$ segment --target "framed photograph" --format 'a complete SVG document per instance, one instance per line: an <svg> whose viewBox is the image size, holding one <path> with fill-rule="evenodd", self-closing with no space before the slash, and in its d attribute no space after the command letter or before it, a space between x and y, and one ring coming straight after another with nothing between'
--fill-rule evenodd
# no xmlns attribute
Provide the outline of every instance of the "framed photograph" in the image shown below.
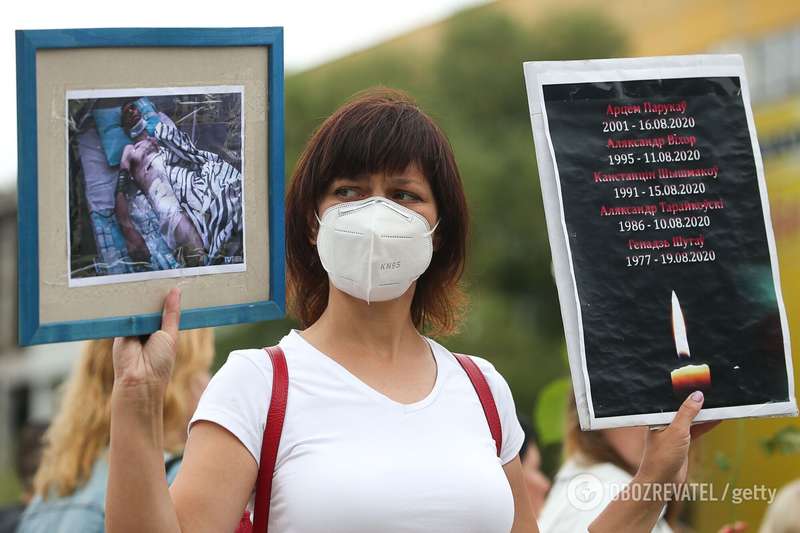
<svg viewBox="0 0 800 533"><path fill-rule="evenodd" d="M163 297L173 285L182 287L182 329L274 319L285 315L283 193L284 175L283 28L161 28L157 29L17 30L19 265L19 341L21 345L150 333L159 328Z"/></svg>
<svg viewBox="0 0 800 533"><path fill-rule="evenodd" d="M733 54L525 63L525 74L542 191L576 402L582 429L668 424L685 398L696 389L705 392L705 403L696 421L745 417L797 415L791 350L766 186L742 58Z"/></svg>

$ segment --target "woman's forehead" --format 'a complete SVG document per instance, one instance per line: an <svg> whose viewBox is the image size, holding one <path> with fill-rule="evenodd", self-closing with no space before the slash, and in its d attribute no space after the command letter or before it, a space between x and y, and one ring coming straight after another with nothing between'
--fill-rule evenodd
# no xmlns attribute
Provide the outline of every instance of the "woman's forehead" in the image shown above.
<svg viewBox="0 0 800 533"><path fill-rule="evenodd" d="M345 181L368 182L372 181L381 182L388 182L394 185L429 185L428 180L422 172L418 169L416 165L412 164L404 170L400 172L385 172L369 173L365 172L351 177L338 177L332 181Z"/></svg>

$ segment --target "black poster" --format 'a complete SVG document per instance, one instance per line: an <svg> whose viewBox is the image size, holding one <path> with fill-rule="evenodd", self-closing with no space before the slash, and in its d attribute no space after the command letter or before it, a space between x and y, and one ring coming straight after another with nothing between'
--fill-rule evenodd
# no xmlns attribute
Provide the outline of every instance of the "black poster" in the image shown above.
<svg viewBox="0 0 800 533"><path fill-rule="evenodd" d="M739 76L668 77L541 84L540 96L557 186L571 277L578 307L581 355L592 419L611 425L626 425L624 417L609 424L608 418L674 412L689 393L699 389L705 393L704 411L718 413L713 418L759 415L758 409L738 410L730 408L794 403L787 367L787 354L772 236L754 154L754 140Z"/></svg>

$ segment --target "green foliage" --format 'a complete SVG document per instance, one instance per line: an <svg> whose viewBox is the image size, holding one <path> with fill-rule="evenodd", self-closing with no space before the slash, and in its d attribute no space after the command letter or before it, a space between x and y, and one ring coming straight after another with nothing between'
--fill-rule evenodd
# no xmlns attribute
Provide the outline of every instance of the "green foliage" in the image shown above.
<svg viewBox="0 0 800 533"><path fill-rule="evenodd" d="M714 456L714 463L720 471L726 472L730 471L732 467L731 460L724 452L717 450Z"/></svg>
<svg viewBox="0 0 800 533"><path fill-rule="evenodd" d="M216 355L212 371L216 372L225 361L231 351L239 349L260 348L277 344L283 336L287 334L292 328L298 328L297 322L288 318L281 320L215 328L215 341Z"/></svg>
<svg viewBox="0 0 800 533"><path fill-rule="evenodd" d="M764 450L768 455L779 454L785 455L792 454L800 454L800 427L792 425L783 428L767 439L762 440L762 446Z"/></svg>
<svg viewBox="0 0 800 533"><path fill-rule="evenodd" d="M568 395L573 393L569 378L559 378L549 383L539 394L535 409L535 421L541 444L547 445L564 441L565 417Z"/></svg>
<svg viewBox="0 0 800 533"><path fill-rule="evenodd" d="M472 304L461 333L444 341L449 348L488 357L510 382L519 412L531 413L538 394L545 389L537 415L544 435L554 440L563 408L556 396L568 389L566 361L563 357L563 332L553 277L521 63L527 60L575 59L624 55L624 36L600 13L583 10L558 13L534 26L525 25L503 14L496 6L490 5L462 12L443 24L440 43L428 44L429 53L418 53L426 48L421 42L409 47L393 42L307 72L292 75L286 79L286 158L288 175L312 131L334 110L355 93L379 84L407 91L440 124L452 142L471 209L472 231L466 279ZM294 324L288 320L219 330L219 360L224 359L230 349L275 343ZM549 382L561 379L546 390Z"/></svg>

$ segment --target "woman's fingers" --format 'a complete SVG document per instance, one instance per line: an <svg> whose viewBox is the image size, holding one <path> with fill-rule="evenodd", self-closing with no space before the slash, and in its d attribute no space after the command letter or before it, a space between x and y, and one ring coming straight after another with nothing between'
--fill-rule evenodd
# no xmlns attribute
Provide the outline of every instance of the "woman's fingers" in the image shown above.
<svg viewBox="0 0 800 533"><path fill-rule="evenodd" d="M174 287L166 296L162 312L161 329L150 335L144 336L137 336L117 337L114 341L113 350L115 381L122 385L138 386L142 384L156 384L166 386L171 374L175 356L180 318L180 290Z"/></svg>
<svg viewBox="0 0 800 533"><path fill-rule="evenodd" d="M176 287L171 289L166 298L163 306L161 329L167 333L175 343L177 341L178 331L180 320L180 289Z"/></svg>
<svg viewBox="0 0 800 533"><path fill-rule="evenodd" d="M130 344L138 341L138 337L134 336L126 336L124 337L115 337L113 342L113 346L125 347Z"/></svg>
<svg viewBox="0 0 800 533"><path fill-rule="evenodd" d="M671 482L681 483L685 480L688 456L691 438L690 436L692 423L702 408L704 398L702 392L696 391L687 397L678 410L671 424L662 431L653 431L649 432L644 456L639 469L642 478L660 483Z"/></svg>
<svg viewBox="0 0 800 533"><path fill-rule="evenodd" d="M706 433L721 423L721 420L706 422L693 425L691 428L691 436L693 440L697 438Z"/></svg>
<svg viewBox="0 0 800 533"><path fill-rule="evenodd" d="M692 439L698 438L718 425L721 421L713 421L696 424L692 424L703 405L704 397L702 391L697 391L688 396L679 409L672 424L683 435L688 429Z"/></svg>
<svg viewBox="0 0 800 533"><path fill-rule="evenodd" d="M685 434L689 433L692 422L699 412L703 405L704 397L702 391L695 391L686 398L676 414L674 421L669 425L681 434Z"/></svg>

